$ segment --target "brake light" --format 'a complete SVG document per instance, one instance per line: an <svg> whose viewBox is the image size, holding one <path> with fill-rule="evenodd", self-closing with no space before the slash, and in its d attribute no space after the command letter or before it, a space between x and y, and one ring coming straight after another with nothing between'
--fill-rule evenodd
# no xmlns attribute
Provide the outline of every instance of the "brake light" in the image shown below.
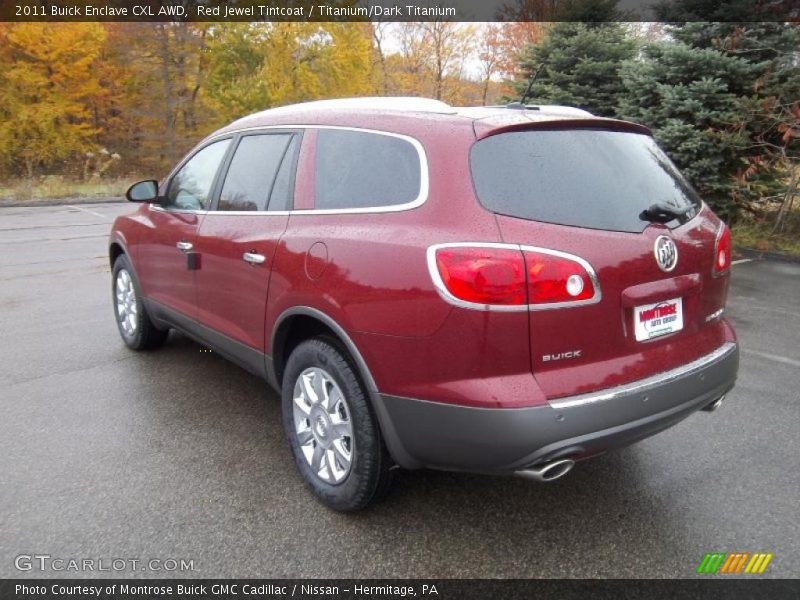
<svg viewBox="0 0 800 600"><path fill-rule="evenodd" d="M720 233L717 238L715 246L713 272L717 276L727 271L730 266L731 260L731 240L729 228L723 224L721 227Z"/></svg>
<svg viewBox="0 0 800 600"><path fill-rule="evenodd" d="M436 271L444 287L455 299L465 302L484 305L519 306L526 306L525 273L524 261L519 248L505 248L474 246L460 246L456 247L443 247L435 250L435 261Z"/></svg>
<svg viewBox="0 0 800 600"><path fill-rule="evenodd" d="M544 304L551 304L589 300L595 298L595 290L593 282L586 268L578 261L565 255L539 251L524 250L528 285L528 303L533 305Z"/></svg>
<svg viewBox="0 0 800 600"><path fill-rule="evenodd" d="M600 294L590 265L581 258L553 250L508 244L444 244L429 248L428 257L429 269L441 295L454 304L475 308L494 307L498 310L510 310L523 309L530 305L534 308L548 308L554 306L571 306L575 303L591 303L599 301Z"/></svg>

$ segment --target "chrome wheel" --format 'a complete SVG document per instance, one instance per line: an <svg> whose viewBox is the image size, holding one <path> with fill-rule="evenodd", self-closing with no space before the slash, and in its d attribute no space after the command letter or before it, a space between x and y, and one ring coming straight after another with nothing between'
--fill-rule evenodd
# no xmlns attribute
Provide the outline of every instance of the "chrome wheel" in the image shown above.
<svg viewBox="0 0 800 600"><path fill-rule="evenodd" d="M123 332L128 336L133 336L136 332L138 320L138 309L133 281L129 273L126 269L120 269L116 277L115 288L116 305L118 321Z"/></svg>
<svg viewBox="0 0 800 600"><path fill-rule="evenodd" d="M349 408L344 395L332 376L319 367L312 367L303 371L297 379L294 387L293 402L294 431L301 450L307 462L317 477L329 484L338 484L345 480L350 471L354 453L354 440Z"/></svg>

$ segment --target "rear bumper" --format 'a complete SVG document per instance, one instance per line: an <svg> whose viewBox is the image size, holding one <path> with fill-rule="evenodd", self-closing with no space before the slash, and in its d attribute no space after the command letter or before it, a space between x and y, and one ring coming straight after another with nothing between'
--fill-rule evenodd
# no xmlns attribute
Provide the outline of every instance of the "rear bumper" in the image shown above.
<svg viewBox="0 0 800 600"><path fill-rule="evenodd" d="M739 355L738 345L730 341L716 351L680 368L629 384L595 393L554 400L545 406L517 409L488 409L467 407L385 395L379 395L380 410L391 422L386 442L401 467L408 468L430 468L479 472L510 472L560 457L583 458L633 443L674 425L692 413L709 405L732 388L738 371Z"/></svg>

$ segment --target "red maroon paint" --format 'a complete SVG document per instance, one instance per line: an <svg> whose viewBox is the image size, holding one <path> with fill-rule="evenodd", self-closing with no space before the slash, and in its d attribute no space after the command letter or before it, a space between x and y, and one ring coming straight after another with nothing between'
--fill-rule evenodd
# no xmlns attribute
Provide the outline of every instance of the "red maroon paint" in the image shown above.
<svg viewBox="0 0 800 600"><path fill-rule="evenodd" d="M111 237L112 260L122 252L130 258L145 299L263 358L265 376L278 387L287 358L284 338L277 332L284 316L298 307L315 310L340 327L360 356L378 395L449 405L498 409L548 406L552 402L637 382L693 362L736 340L733 331L719 311L725 307L729 280L730 232L705 204L684 224L671 228L655 222L636 233L561 225L496 214L484 208L477 197L470 169L470 151L478 141L513 132L559 131L567 137L577 130L619 131L632 136L648 136L644 127L565 110L464 109L425 111L339 107L335 104L266 111L239 121L213 134L214 138L277 126L302 136L293 185L294 207L289 211L231 215L210 209L196 212L161 210L149 202L115 221ZM408 210L315 213L315 155L320 127L354 128L399 134L416 140L424 150L428 179L425 202ZM634 337L634 307L682 297L683 330L639 343ZM677 248L678 260L673 271L663 272L653 254L657 237L668 236ZM192 271L175 243L188 242L199 259ZM450 461L441 465L417 455L405 465L470 468ZM264 256L266 261L256 266L242 260L244 252ZM457 302L450 301L434 284L438 276ZM667 314L664 309L653 309L649 318ZM165 317L164 325L187 329ZM164 195L169 178L160 183Z"/></svg>

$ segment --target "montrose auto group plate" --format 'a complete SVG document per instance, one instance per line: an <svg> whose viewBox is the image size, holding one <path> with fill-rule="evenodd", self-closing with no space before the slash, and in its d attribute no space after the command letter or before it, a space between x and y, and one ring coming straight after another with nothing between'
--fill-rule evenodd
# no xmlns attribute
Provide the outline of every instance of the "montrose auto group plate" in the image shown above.
<svg viewBox="0 0 800 600"><path fill-rule="evenodd" d="M638 342L669 334L683 329L682 298L677 298L646 305L634 307L634 324L635 338Z"/></svg>

